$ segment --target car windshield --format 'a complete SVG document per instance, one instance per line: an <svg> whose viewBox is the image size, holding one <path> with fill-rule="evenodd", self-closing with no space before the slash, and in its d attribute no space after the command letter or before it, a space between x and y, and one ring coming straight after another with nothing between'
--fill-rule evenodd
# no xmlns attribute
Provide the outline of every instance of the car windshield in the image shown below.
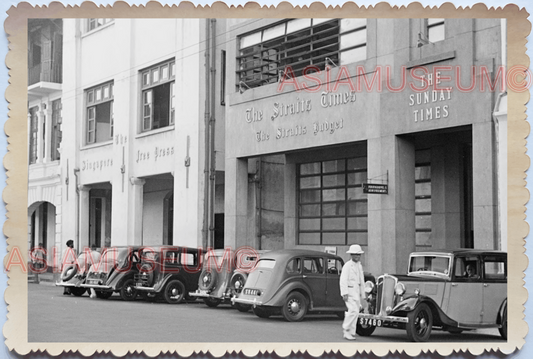
<svg viewBox="0 0 533 359"><path fill-rule="evenodd" d="M409 270L409 274L415 274L420 273L436 275L449 275L450 258L446 256L428 255L424 255L422 256L412 256L410 261Z"/></svg>

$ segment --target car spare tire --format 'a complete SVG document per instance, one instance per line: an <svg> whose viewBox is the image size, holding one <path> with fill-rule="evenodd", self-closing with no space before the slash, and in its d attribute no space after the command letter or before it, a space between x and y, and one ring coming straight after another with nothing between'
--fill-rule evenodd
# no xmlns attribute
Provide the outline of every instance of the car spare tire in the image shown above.
<svg viewBox="0 0 533 359"><path fill-rule="evenodd" d="M243 289L247 279L247 275L243 273L237 272L235 272L231 278L230 283L231 288L234 292L238 294L241 293L242 289Z"/></svg>
<svg viewBox="0 0 533 359"><path fill-rule="evenodd" d="M201 274L199 280L199 288L202 290L209 291L213 289L215 287L217 279L217 272L215 271L209 271L205 269L201 272Z"/></svg>
<svg viewBox="0 0 533 359"><path fill-rule="evenodd" d="M61 280L65 282L69 281L71 279L76 275L77 271L77 266L74 264L70 264L65 267L61 275Z"/></svg>

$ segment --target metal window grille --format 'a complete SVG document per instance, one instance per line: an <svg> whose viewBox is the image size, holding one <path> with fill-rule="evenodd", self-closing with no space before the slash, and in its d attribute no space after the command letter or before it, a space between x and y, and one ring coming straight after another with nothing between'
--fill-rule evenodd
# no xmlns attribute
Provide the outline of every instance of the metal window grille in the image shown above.
<svg viewBox="0 0 533 359"><path fill-rule="evenodd" d="M298 165L297 181L298 185L298 232L299 244L336 245L344 245L356 243L367 244L368 228L368 217L367 194L363 193L362 185L367 179L367 155L358 157L308 163Z"/></svg>
<svg viewBox="0 0 533 359"><path fill-rule="evenodd" d="M313 65L323 71L326 65L335 66L342 62L341 55L345 54L347 60L357 61L366 58L366 19L357 19L351 22L337 19L294 19L275 24L264 29L239 37L240 50L237 59L237 70L238 80L237 89L244 83L245 87L251 88L278 82L289 65L296 77L303 75L306 67Z"/></svg>
<svg viewBox="0 0 533 359"><path fill-rule="evenodd" d="M432 192L431 187L431 175L430 150L421 150L416 152L416 156L418 157L418 161L415 165L415 229L416 243L417 247L431 247L432 218L431 197Z"/></svg>

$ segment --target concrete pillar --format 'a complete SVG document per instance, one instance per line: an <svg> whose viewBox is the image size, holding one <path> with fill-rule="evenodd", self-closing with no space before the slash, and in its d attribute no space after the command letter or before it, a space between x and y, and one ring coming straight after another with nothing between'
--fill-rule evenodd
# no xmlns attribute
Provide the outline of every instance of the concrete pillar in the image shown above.
<svg viewBox="0 0 533 359"><path fill-rule="evenodd" d="M130 182L133 188L130 194L131 195L131 199L129 207L129 217L127 234L128 238L133 238L133 245L139 245L143 244L142 239L142 231L143 225L142 221L143 215L143 198L144 196L143 187L146 182L145 180L139 178L131 177Z"/></svg>
<svg viewBox="0 0 533 359"><path fill-rule="evenodd" d="M472 135L473 177L473 205L474 217L473 221L474 233L474 248L479 249L494 249L498 248L497 218L497 210L496 175L495 161L493 157L495 152L493 126L492 122L473 123Z"/></svg>
<svg viewBox="0 0 533 359"><path fill-rule="evenodd" d="M51 142L52 124L52 111L51 104L48 104L45 112L44 123L45 123L44 128L44 145L43 163L47 163L51 161L51 146L52 140Z"/></svg>
<svg viewBox="0 0 533 359"><path fill-rule="evenodd" d="M75 249L79 254L84 248L89 246L89 214L90 188L87 186L81 185L78 187L79 191L79 226L78 243L75 243Z"/></svg>
<svg viewBox="0 0 533 359"><path fill-rule="evenodd" d="M295 248L298 243L297 233L298 223L297 224L298 219L296 194L296 164L292 161L285 161L284 172L284 244L284 248Z"/></svg>
<svg viewBox="0 0 533 359"><path fill-rule="evenodd" d="M383 206L389 201L383 196L390 197L390 183L389 186L389 195L368 195L368 245L363 260L365 270L371 273L382 273L383 269L383 259L382 252L384 251L382 215ZM382 175L384 169L386 173L388 167L382 165L382 143L381 138L373 138L367 140L367 178L375 178Z"/></svg>
<svg viewBox="0 0 533 359"><path fill-rule="evenodd" d="M37 156L36 163L43 163L44 150L43 145L43 139L44 133L43 135L44 127L43 129L44 117L45 115L43 109L43 105L41 105L40 109L37 113L38 128L37 139L37 152L36 150Z"/></svg>
<svg viewBox="0 0 533 359"><path fill-rule="evenodd" d="M226 168L225 189L225 208L226 212L225 217L225 246L229 246L236 248L246 245L247 241L247 208L248 186L248 168L246 159L231 158L226 160L225 164Z"/></svg>
<svg viewBox="0 0 533 359"><path fill-rule="evenodd" d="M28 137L27 135L28 143L28 152L27 163L30 164L31 152L31 146L30 148L32 132L31 125L31 118L32 116L31 111L29 111L27 117L27 121Z"/></svg>
<svg viewBox="0 0 533 359"><path fill-rule="evenodd" d="M449 144L433 147L431 151L431 200L432 212L431 216L432 226L432 230L431 239L433 248L460 248L464 242L464 222L463 217L464 199L465 195L462 181L464 177L462 153L462 148L459 144L453 143Z"/></svg>
<svg viewBox="0 0 533 359"><path fill-rule="evenodd" d="M368 194L370 196L381 196L381 218L381 248L382 272L387 273L406 273L409 254L415 250L415 156L414 145L409 139L395 136L381 137L381 147L382 163L381 172L389 172L389 195ZM369 258L370 262L376 258ZM369 227L373 226L369 222Z"/></svg>

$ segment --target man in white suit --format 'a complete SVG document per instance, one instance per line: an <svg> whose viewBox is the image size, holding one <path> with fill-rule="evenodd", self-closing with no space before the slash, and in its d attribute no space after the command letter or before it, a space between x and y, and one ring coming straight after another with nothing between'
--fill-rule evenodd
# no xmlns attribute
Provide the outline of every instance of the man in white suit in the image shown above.
<svg viewBox="0 0 533 359"><path fill-rule="evenodd" d="M347 253L351 255L351 260L347 261L343 266L340 278L340 293L346 304L348 310L345 314L345 318L342 326L344 334L344 338L348 340L355 340L355 334L357 321L361 306L365 298L365 293L364 288L365 284L364 279L364 272L360 260L361 256L364 252L359 245L351 245Z"/></svg>

